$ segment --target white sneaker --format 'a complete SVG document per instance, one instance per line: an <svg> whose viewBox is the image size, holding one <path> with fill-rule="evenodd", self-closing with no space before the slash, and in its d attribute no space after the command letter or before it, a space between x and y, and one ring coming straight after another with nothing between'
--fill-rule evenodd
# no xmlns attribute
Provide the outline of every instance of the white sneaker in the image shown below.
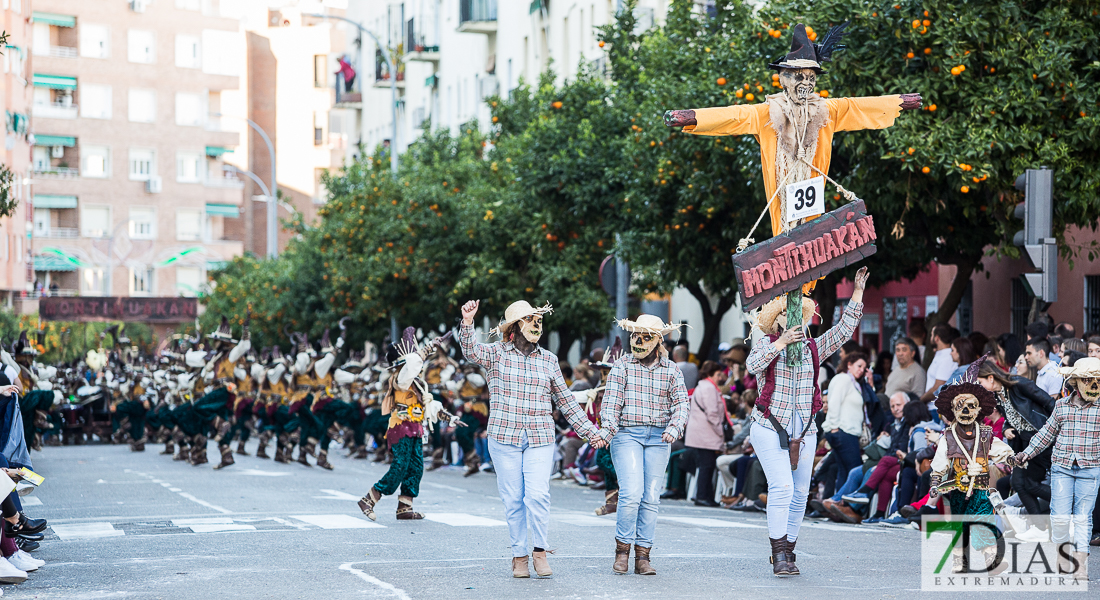
<svg viewBox="0 0 1100 600"><path fill-rule="evenodd" d="M31 572L36 570L45 564L45 561L40 560L33 557L21 549L7 559L13 566L24 571Z"/></svg>
<svg viewBox="0 0 1100 600"><path fill-rule="evenodd" d="M26 572L16 567L7 559L0 558L0 583L23 583L28 577Z"/></svg>
<svg viewBox="0 0 1100 600"><path fill-rule="evenodd" d="M1026 532L1016 534L1016 539L1027 542L1045 542L1049 541L1049 535L1047 531L1039 529L1036 526L1032 525Z"/></svg>

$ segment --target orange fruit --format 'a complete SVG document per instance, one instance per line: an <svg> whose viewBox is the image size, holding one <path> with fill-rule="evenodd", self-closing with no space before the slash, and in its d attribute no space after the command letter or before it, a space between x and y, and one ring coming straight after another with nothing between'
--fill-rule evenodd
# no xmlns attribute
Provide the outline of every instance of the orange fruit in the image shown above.
<svg viewBox="0 0 1100 600"><path fill-rule="evenodd" d="M772 77L771 77L773 81L778 81L780 77L779 76L777 73L776 74L772 74Z"/></svg>
<svg viewBox="0 0 1100 600"><path fill-rule="evenodd" d="M906 58L909 59L913 59L915 56L915 54L911 51L907 53Z"/></svg>
<svg viewBox="0 0 1100 600"><path fill-rule="evenodd" d="M821 90L819 93L820 96L824 98L828 98L830 94L828 90Z"/></svg>
<svg viewBox="0 0 1100 600"><path fill-rule="evenodd" d="M725 77L718 77L716 81L717 85L722 86L726 85L727 81Z"/></svg>
<svg viewBox="0 0 1100 600"><path fill-rule="evenodd" d="M753 101L755 97L754 96L752 93L748 93L747 95L746 93L745 99L749 101Z"/></svg>
<svg viewBox="0 0 1100 600"><path fill-rule="evenodd" d="M912 26L914 29L918 29L921 25L921 24L920 20L913 20L912 22Z"/></svg>
<svg viewBox="0 0 1100 600"><path fill-rule="evenodd" d="M554 109L558 109L562 108L563 104L561 101L556 101L551 104Z"/></svg>
<svg viewBox="0 0 1100 600"><path fill-rule="evenodd" d="M907 149L907 153L910 155L914 154L916 148L910 147Z"/></svg>
<svg viewBox="0 0 1100 600"><path fill-rule="evenodd" d="M931 21L927 19L926 19L922 21L922 25L926 27L930 26L931 25Z"/></svg>
<svg viewBox="0 0 1100 600"><path fill-rule="evenodd" d="M750 89L750 85L747 83L746 82L743 86L744 89L746 90Z"/></svg>
<svg viewBox="0 0 1100 600"><path fill-rule="evenodd" d="M603 48L605 46L605 42L602 40L598 42L598 46L601 48Z"/></svg>
<svg viewBox="0 0 1100 600"><path fill-rule="evenodd" d="M932 49L929 47L924 49L924 54L929 55L932 53Z"/></svg>
<svg viewBox="0 0 1100 600"><path fill-rule="evenodd" d="M931 104L928 108L928 110L933 112L937 110L937 105L935 104Z"/></svg>
<svg viewBox="0 0 1100 600"><path fill-rule="evenodd" d="M923 13L923 16L928 17L929 15L929 11L925 10Z"/></svg>
<svg viewBox="0 0 1100 600"><path fill-rule="evenodd" d="M744 95L744 91L740 89L735 92L735 96L739 98L743 97Z"/></svg>
<svg viewBox="0 0 1100 600"><path fill-rule="evenodd" d="M492 122L495 123L499 121L499 120L497 116L493 116L492 118Z"/></svg>
<svg viewBox="0 0 1100 600"><path fill-rule="evenodd" d="M930 168L927 166L921 168L922 173L926 174L930 173Z"/></svg>
<svg viewBox="0 0 1100 600"><path fill-rule="evenodd" d="M969 187L965 185L963 185L960 189L961 192L964 193L964 194L969 192Z"/></svg>

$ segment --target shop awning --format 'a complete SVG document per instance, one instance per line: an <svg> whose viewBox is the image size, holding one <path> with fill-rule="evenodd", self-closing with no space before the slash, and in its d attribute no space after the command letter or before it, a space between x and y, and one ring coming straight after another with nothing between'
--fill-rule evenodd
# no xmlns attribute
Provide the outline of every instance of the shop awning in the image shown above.
<svg viewBox="0 0 1100 600"><path fill-rule="evenodd" d="M227 204L222 204L206 203L206 214L209 216L216 216L236 218L240 216L239 208L237 205Z"/></svg>
<svg viewBox="0 0 1100 600"><path fill-rule="evenodd" d="M213 271L224 268L229 264L228 261L207 261L206 265L207 271Z"/></svg>
<svg viewBox="0 0 1100 600"><path fill-rule="evenodd" d="M232 152L232 149L216 146L206 146L205 151L206 155L212 157L218 157L226 153Z"/></svg>
<svg viewBox="0 0 1100 600"><path fill-rule="evenodd" d="M76 271L77 265L59 256L43 255L37 255L33 257L35 271Z"/></svg>
<svg viewBox="0 0 1100 600"><path fill-rule="evenodd" d="M32 77L32 85L39 87L46 87L56 89L76 90L78 80L74 77L43 74L34 74Z"/></svg>
<svg viewBox="0 0 1100 600"><path fill-rule="evenodd" d="M75 28L76 20L74 16L52 13L36 11L32 13L32 18L35 23L43 23L63 27Z"/></svg>
<svg viewBox="0 0 1100 600"><path fill-rule="evenodd" d="M76 147L76 138L71 136L50 135L42 134L35 134L35 146L53 146Z"/></svg>
<svg viewBox="0 0 1100 600"><path fill-rule="evenodd" d="M33 206L36 210L40 208L47 209L77 209L78 201L76 196L68 195L56 195L36 194L33 200Z"/></svg>

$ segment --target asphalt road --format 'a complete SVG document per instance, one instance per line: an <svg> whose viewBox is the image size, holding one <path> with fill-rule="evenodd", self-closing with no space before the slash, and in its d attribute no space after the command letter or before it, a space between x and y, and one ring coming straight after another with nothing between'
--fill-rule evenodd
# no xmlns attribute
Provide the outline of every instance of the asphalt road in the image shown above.
<svg viewBox="0 0 1100 600"><path fill-rule="evenodd" d="M662 503L653 558L655 577L613 575L614 516L596 517L592 511L603 502L603 493L563 481L552 482L552 579L514 580L510 575L509 543L494 475L482 473L468 479L452 466L426 474L416 508L429 517L423 521L395 521L396 497L385 497L376 510L379 522L371 523L359 511L355 502L384 472L386 467L333 454L334 472L243 456L223 472L172 461L151 444L145 453L131 453L126 446L49 447L33 456L35 470L47 478L42 487L23 499L28 516L48 518L51 527L35 556L48 562L24 584L1 586L6 597L64 599L135 598L195 599L232 598L416 599L563 598L905 598L933 596L919 592L919 533L913 529L806 522L797 548L802 577L779 579L771 575L764 515L695 507L683 501Z"/></svg>

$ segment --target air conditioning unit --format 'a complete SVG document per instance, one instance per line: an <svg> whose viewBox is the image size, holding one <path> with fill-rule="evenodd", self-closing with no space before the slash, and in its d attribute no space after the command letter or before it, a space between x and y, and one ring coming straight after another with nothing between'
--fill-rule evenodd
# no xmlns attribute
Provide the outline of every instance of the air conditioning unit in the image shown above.
<svg viewBox="0 0 1100 600"><path fill-rule="evenodd" d="M56 158L64 158L64 146L51 146L51 157Z"/></svg>
<svg viewBox="0 0 1100 600"><path fill-rule="evenodd" d="M131 10L136 13L144 13L147 7L149 0L130 0L129 5Z"/></svg>
<svg viewBox="0 0 1100 600"><path fill-rule="evenodd" d="M145 191L148 193L161 193L162 189L162 178L158 176L151 176L145 183Z"/></svg>

